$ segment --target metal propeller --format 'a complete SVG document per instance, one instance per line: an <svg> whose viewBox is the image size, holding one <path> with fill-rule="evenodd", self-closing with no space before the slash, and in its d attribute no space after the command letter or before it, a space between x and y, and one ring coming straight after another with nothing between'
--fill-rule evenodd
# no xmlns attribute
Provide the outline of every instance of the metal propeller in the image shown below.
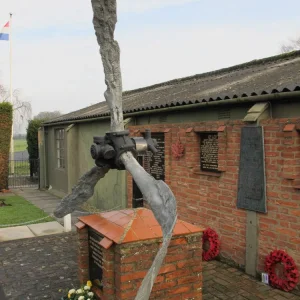
<svg viewBox="0 0 300 300"><path fill-rule="evenodd" d="M98 181L103 178L110 168L123 169L129 171L150 207L155 217L162 228L163 236L163 243L154 260L137 293L136 300L145 300L149 299L154 282L167 252L167 250L177 218L176 200L170 188L162 181L156 180L143 169L135 158L136 154L140 151L149 150L155 152L156 141L152 139L149 131L144 139L138 138L130 138L127 131L124 131L122 100L122 80L120 64L120 49L118 43L114 39L114 32L117 19L117 5L116 0L91 0L94 14L93 22L103 64L107 89L104 94L105 98L110 110L111 120L111 132L107 133L105 137L94 137L94 144L91 149L92 156L95 160L96 166L89 171L80 178L78 184L73 188L71 193L64 198L57 207L54 213L55 217L62 217L74 211L77 206L85 202L93 195L95 186Z"/></svg>

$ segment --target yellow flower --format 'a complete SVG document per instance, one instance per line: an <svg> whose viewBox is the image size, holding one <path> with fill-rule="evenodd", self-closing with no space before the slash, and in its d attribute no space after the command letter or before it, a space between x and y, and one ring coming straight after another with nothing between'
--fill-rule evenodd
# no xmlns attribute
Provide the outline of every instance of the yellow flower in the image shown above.
<svg viewBox="0 0 300 300"><path fill-rule="evenodd" d="M70 299L71 298L71 294L68 294L68 298Z"/></svg>
<svg viewBox="0 0 300 300"><path fill-rule="evenodd" d="M92 286L92 282L90 280L86 282L88 283L86 285L90 287Z"/></svg>

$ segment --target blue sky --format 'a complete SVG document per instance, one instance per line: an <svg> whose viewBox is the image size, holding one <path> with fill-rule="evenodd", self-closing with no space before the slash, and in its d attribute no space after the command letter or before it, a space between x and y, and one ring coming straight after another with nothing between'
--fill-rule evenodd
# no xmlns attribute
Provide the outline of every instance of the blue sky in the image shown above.
<svg viewBox="0 0 300 300"><path fill-rule="evenodd" d="M280 53L280 44L300 35L300 0L270 1L218 0L121 0L118 3L118 20L116 37L120 44L124 90L136 88L168 80L213 70ZM10 11L14 12L13 21L13 87L22 89L22 98L31 101L34 114L46 110L60 110L63 114L104 100L105 87L101 61L92 23L92 11L90 1L74 0L54 0L50 1L30 0L2 0L0 6L0 24L6 22ZM0 84L9 85L8 43L0 42Z"/></svg>

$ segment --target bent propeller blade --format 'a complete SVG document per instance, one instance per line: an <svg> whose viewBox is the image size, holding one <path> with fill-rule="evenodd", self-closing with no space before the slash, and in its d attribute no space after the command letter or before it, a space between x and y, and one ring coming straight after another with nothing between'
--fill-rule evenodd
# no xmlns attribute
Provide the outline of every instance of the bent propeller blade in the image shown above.
<svg viewBox="0 0 300 300"><path fill-rule="evenodd" d="M167 252L167 248L169 244L176 221L177 214L176 209L176 200L170 188L162 181L157 181L142 168L136 160L131 152L126 152L121 155L121 160L125 167L131 174L142 193L145 199L149 204L153 212L155 217L161 226L163 233L163 244L156 256L151 267L143 281L136 297L137 300L145 300L149 299L153 285L162 263ZM105 94L106 100L110 109L111 117L111 131L120 131L124 130L123 120L122 97L122 81L120 63L120 49L118 43L114 39L114 32L117 19L117 5L116 0L91 0L94 14L93 22L99 46L105 74L105 80L107 87Z"/></svg>
<svg viewBox="0 0 300 300"><path fill-rule="evenodd" d="M149 205L155 217L162 228L163 236L163 242L137 293L136 300L145 300L149 299L154 282L165 257L167 250L177 218L176 200L171 190L165 182L156 180L142 168L131 152L127 151L120 155L120 159L127 171L129 171ZM94 14L93 23L98 43L100 47L100 53L104 69L105 81L107 88L104 94L105 98L110 110L111 118L111 132L119 132L124 130L122 100L122 80L120 64L120 49L118 43L114 38L114 32L117 21L117 5L116 0L91 0ZM86 201L93 195L95 186L98 181L103 178L110 168L109 164L105 166L93 168L81 177L77 185L73 188L71 193L65 197L57 207L54 213L56 217L61 217L74 211L76 206Z"/></svg>

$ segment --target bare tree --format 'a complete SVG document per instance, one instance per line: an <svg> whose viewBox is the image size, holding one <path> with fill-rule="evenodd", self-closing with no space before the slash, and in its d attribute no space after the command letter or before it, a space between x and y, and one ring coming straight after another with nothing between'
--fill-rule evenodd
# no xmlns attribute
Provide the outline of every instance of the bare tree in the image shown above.
<svg viewBox="0 0 300 300"><path fill-rule="evenodd" d="M12 102L14 114L14 124L18 124L28 120L32 117L31 116L32 112L31 103L27 101L22 101L20 95L20 91L21 90L17 89L13 91L12 96ZM10 94L8 90L2 85L0 85L0 102L10 102Z"/></svg>
<svg viewBox="0 0 300 300"><path fill-rule="evenodd" d="M2 85L0 85L0 102L11 102L13 107L13 122L11 135L10 148L10 157L11 161L10 166L10 171L13 175L15 171L14 160L14 142L13 137L15 129L17 129L17 126L24 122L24 121L28 121L31 117L31 115L32 111L30 102L20 100L20 90L14 90L12 94L12 99L11 99L9 90L7 89Z"/></svg>
<svg viewBox="0 0 300 300"><path fill-rule="evenodd" d="M60 111L54 111L52 112L44 111L42 112L41 112L34 117L34 119L47 120L55 119L56 118L60 116L61 116L61 115Z"/></svg>
<svg viewBox="0 0 300 300"><path fill-rule="evenodd" d="M285 53L293 51L300 50L300 37L299 37L295 39L290 39L289 43L285 44L284 43L281 47L281 53Z"/></svg>

